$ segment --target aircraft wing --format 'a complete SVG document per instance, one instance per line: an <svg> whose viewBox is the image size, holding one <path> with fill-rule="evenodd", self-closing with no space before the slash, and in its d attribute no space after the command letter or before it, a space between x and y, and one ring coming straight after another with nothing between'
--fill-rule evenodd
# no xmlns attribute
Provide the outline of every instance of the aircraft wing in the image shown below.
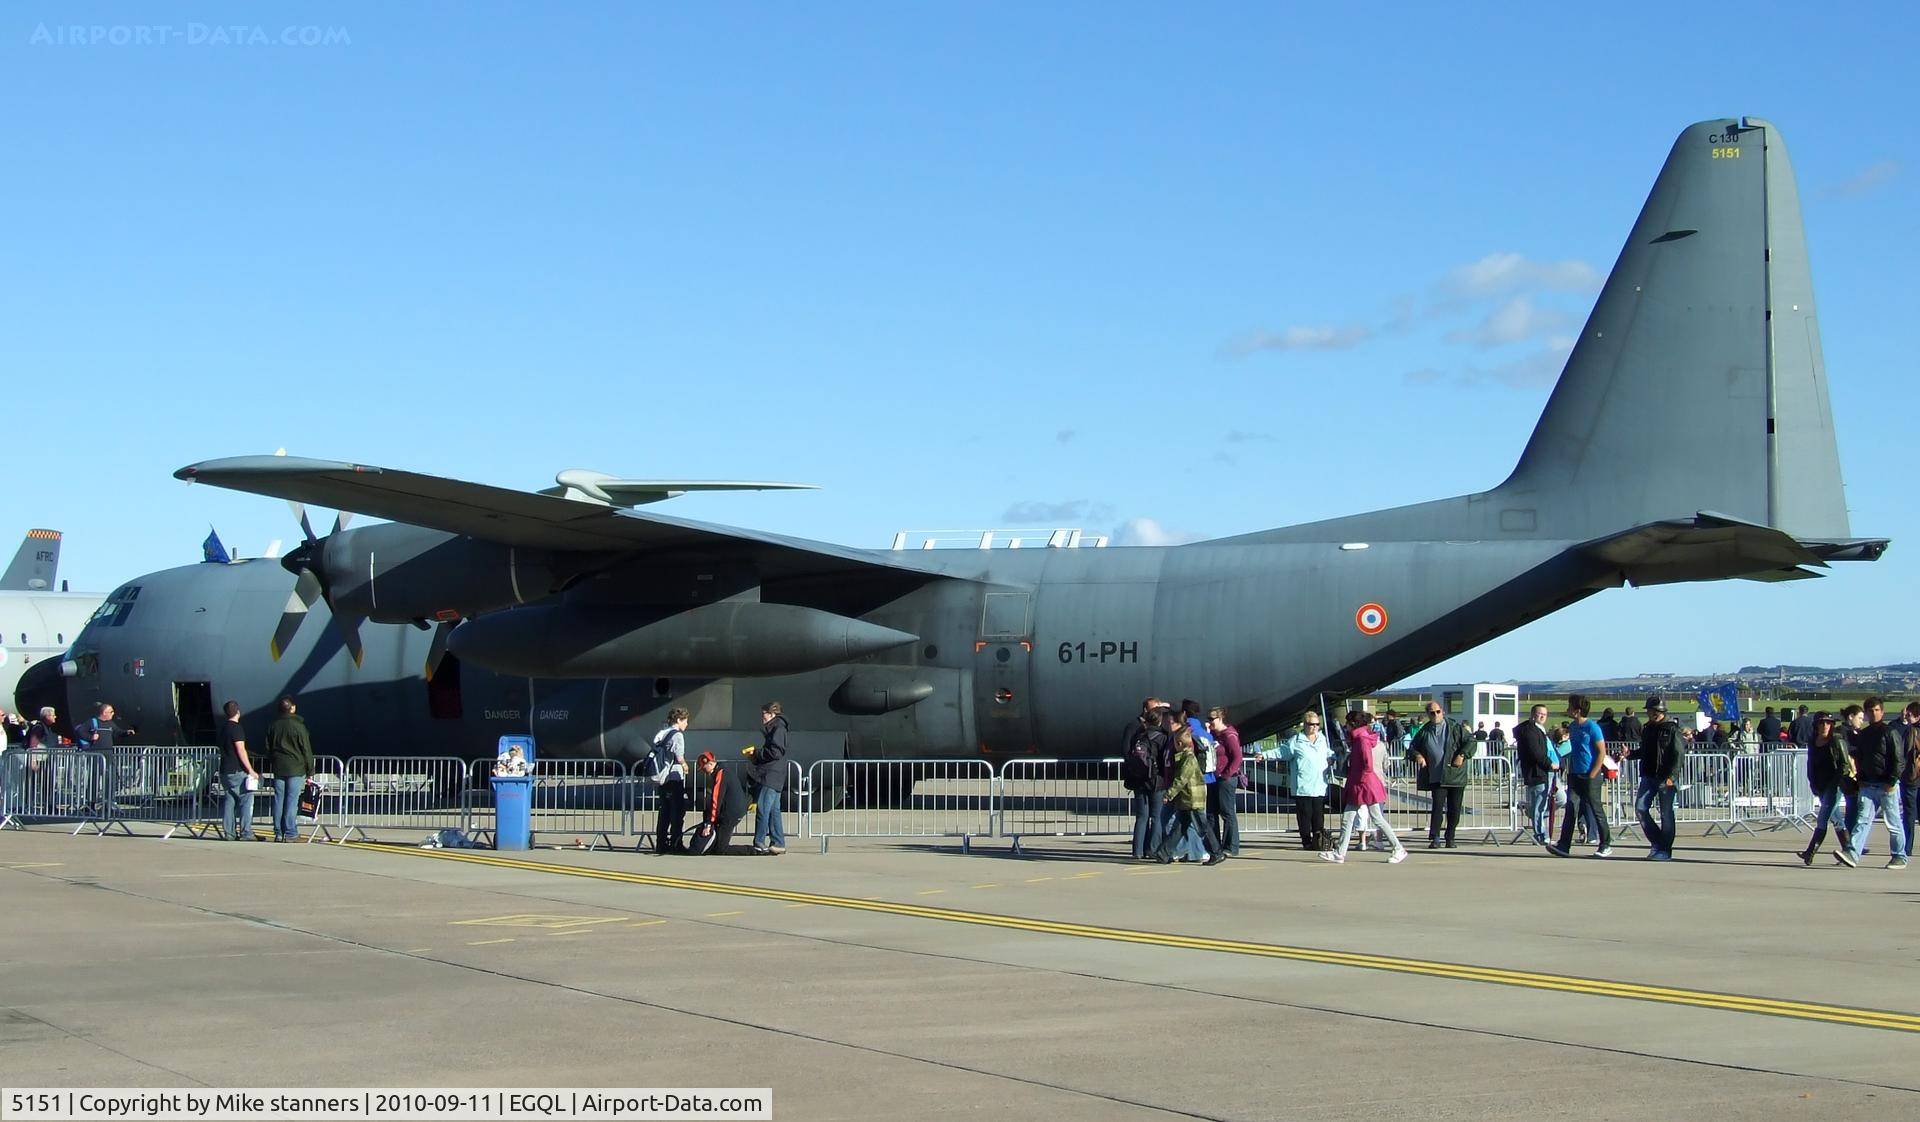
<svg viewBox="0 0 1920 1122"><path fill-rule="evenodd" d="M622 509L604 504L353 463L278 456L249 456L206 461L177 470L175 478L371 516L523 548L609 553L674 552L705 556L752 556L766 573L791 576L864 570L915 571L910 554L896 555Z"/></svg>
<svg viewBox="0 0 1920 1122"><path fill-rule="evenodd" d="M1580 551L1622 572L1632 584L1643 585L1732 578L1772 582L1820 577L1829 560L1876 559L1887 543L1876 538L1836 542L1803 542L1775 528L1710 512L1701 512L1692 519L1650 523L1622 533L1581 545Z"/></svg>

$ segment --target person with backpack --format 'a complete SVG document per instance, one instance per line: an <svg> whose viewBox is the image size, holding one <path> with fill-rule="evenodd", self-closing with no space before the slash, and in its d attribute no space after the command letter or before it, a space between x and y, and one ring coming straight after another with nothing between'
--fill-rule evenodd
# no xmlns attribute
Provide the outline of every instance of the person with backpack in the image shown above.
<svg viewBox="0 0 1920 1122"><path fill-rule="evenodd" d="M1810 866L1826 837L1830 823L1835 821L1842 783L1851 773L1853 766L1844 737L1837 731L1835 718L1829 712L1820 711L1812 717L1814 731L1808 736L1806 771L1809 788L1818 802L1813 832L1808 846L1797 854L1803 865Z"/></svg>
<svg viewBox="0 0 1920 1122"><path fill-rule="evenodd" d="M1383 808L1386 798L1386 787L1372 763L1379 742L1370 727L1371 721L1364 710L1355 709L1347 715L1347 740L1350 746L1347 765L1346 802L1342 817L1342 830L1335 848L1321 853L1322 859L1335 863L1344 863L1351 837L1362 821L1370 816L1384 838L1392 847L1389 864L1398 864L1406 859L1408 853L1385 818Z"/></svg>
<svg viewBox="0 0 1920 1122"><path fill-rule="evenodd" d="M1326 849L1330 839L1325 828L1324 817L1328 794L1327 771L1332 756L1329 741L1321 732L1321 716L1313 711L1305 715L1299 728L1274 750L1275 757L1287 759L1299 835L1303 849L1316 852Z"/></svg>
<svg viewBox="0 0 1920 1122"><path fill-rule="evenodd" d="M1132 855L1135 860L1145 860L1157 851L1159 838L1159 763L1163 739L1161 714L1168 707L1157 698L1149 697L1142 704L1142 709L1123 729L1121 764L1121 781L1130 794L1133 815Z"/></svg>
<svg viewBox="0 0 1920 1122"><path fill-rule="evenodd" d="M1654 695L1648 697L1644 708L1648 717L1638 746L1630 752L1640 763L1640 779L1635 801L1635 812L1650 847L1648 859L1670 862L1676 835L1674 809L1676 775L1684 752L1684 743L1677 724L1668 718L1666 707L1661 697ZM1651 811L1657 802L1660 809L1657 824Z"/></svg>
<svg viewBox="0 0 1920 1122"><path fill-rule="evenodd" d="M655 854L661 855L685 852L682 834L688 802L684 735L690 720L690 711L676 707L669 710L667 723L654 735L648 756L643 763L643 778L657 786L659 811L655 834Z"/></svg>
<svg viewBox="0 0 1920 1122"><path fill-rule="evenodd" d="M1220 864L1227 858L1205 817L1206 789L1197 744L1190 729L1183 725L1173 733L1172 768L1167 793L1168 804L1173 814L1173 822L1156 852L1156 860L1161 864L1173 863L1173 851L1185 844L1189 831L1199 831L1206 848L1206 856L1202 864L1208 866Z"/></svg>

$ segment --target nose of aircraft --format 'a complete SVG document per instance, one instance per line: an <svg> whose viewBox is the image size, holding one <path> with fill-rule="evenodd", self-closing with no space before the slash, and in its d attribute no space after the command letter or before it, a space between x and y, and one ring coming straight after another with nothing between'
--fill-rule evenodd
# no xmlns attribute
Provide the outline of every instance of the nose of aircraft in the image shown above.
<svg viewBox="0 0 1920 1122"><path fill-rule="evenodd" d="M44 658L27 667L16 685L14 703L15 710L32 717L43 707L52 705L64 716L72 711L67 702L67 683L61 667L61 659Z"/></svg>

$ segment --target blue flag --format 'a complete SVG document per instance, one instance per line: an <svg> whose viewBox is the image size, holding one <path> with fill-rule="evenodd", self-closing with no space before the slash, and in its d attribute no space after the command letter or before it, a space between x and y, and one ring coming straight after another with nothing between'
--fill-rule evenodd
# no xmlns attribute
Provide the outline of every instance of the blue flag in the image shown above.
<svg viewBox="0 0 1920 1122"><path fill-rule="evenodd" d="M203 543L203 561L210 563L229 563L230 557L211 525L210 533Z"/></svg>
<svg viewBox="0 0 1920 1122"><path fill-rule="evenodd" d="M1716 721L1737 721L1741 719L1737 683L1728 682L1718 686L1702 689L1697 696L1700 710Z"/></svg>

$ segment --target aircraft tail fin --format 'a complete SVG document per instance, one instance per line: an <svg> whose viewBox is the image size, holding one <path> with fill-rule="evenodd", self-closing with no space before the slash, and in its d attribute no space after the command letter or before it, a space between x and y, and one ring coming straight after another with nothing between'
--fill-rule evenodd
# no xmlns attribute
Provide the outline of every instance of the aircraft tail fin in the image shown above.
<svg viewBox="0 0 1920 1122"><path fill-rule="evenodd" d="M47 529L31 529L28 533L20 548L0 578L0 590L13 591L47 591L55 589L61 538L61 532Z"/></svg>
<svg viewBox="0 0 1920 1122"><path fill-rule="evenodd" d="M1850 534L1797 191L1786 149L1777 128L1755 118L1696 123L1679 135L1516 468L1490 496L1501 536L1586 538L1708 511L1804 540L1848 541Z"/></svg>

